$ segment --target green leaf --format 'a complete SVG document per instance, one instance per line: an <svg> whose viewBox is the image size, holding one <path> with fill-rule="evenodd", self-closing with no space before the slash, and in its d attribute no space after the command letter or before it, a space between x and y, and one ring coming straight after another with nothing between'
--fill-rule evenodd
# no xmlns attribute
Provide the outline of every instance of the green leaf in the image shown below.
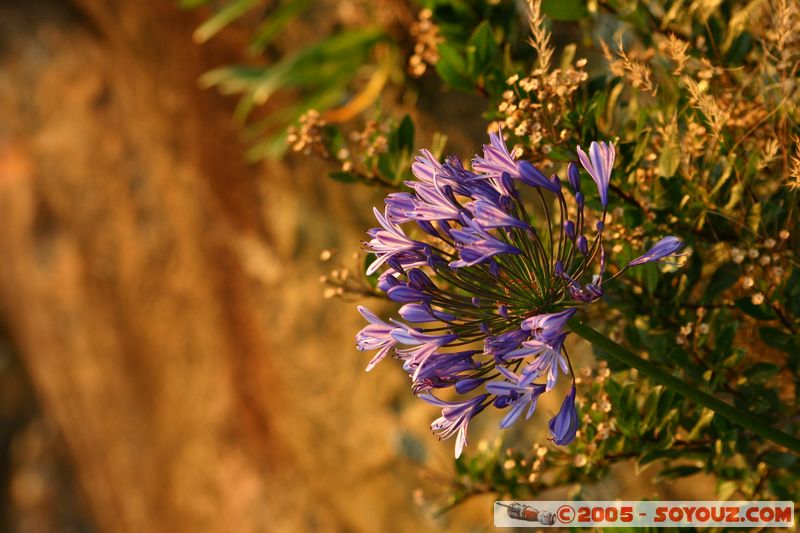
<svg viewBox="0 0 800 533"><path fill-rule="evenodd" d="M703 469L699 466L687 465L681 465L662 470L655 478L659 481L675 479L692 475L699 472Z"/></svg>
<svg viewBox="0 0 800 533"><path fill-rule="evenodd" d="M652 427L653 423L656 419L658 403L663 389L661 386L656 386L650 393L645 401L642 411L643 417L643 428L646 430Z"/></svg>
<svg viewBox="0 0 800 533"><path fill-rule="evenodd" d="M181 9L192 9L211 3L212 0L179 0L178 4Z"/></svg>
<svg viewBox="0 0 800 533"><path fill-rule="evenodd" d="M408 114L406 114L397 129L398 148L408 156L413 152L414 148L415 125Z"/></svg>
<svg viewBox="0 0 800 533"><path fill-rule="evenodd" d="M800 351L797 340L792 336L776 328L770 327L763 327L759 329L760 338L769 346L782 351L789 353Z"/></svg>
<svg viewBox="0 0 800 533"><path fill-rule="evenodd" d="M649 263L639 267L641 271L642 280L649 295L653 295L655 292L661 277L659 273L658 266L654 263Z"/></svg>
<svg viewBox="0 0 800 533"><path fill-rule="evenodd" d="M680 158L681 154L679 146L674 144L669 144L662 149L658 163L658 171L660 176L667 178L673 177L677 171L680 163Z"/></svg>
<svg viewBox="0 0 800 533"><path fill-rule="evenodd" d="M639 475L654 462L660 459L673 459L681 456L681 451L669 448L674 441L674 438L670 437L662 443L658 443L653 449L649 449L641 454L636 465L636 474Z"/></svg>
<svg viewBox="0 0 800 533"><path fill-rule="evenodd" d="M609 397L609 399L612 405L619 405L622 392L622 388L619 383L612 379L609 379L606 385L606 391Z"/></svg>
<svg viewBox="0 0 800 533"><path fill-rule="evenodd" d="M795 315L800 315L800 269L795 265L784 289L784 302L786 302L786 307Z"/></svg>
<svg viewBox="0 0 800 533"><path fill-rule="evenodd" d="M491 26L488 21L483 21L474 31L467 44L467 49L468 57L472 60L468 70L472 77L476 77L486 72L493 64L495 59L499 54L500 50L494 36Z"/></svg>
<svg viewBox="0 0 800 533"><path fill-rule="evenodd" d="M696 424L691 430L689 434L686 438L687 441L693 441L697 439L703 429L707 427L711 422L716 413L710 409L704 409Z"/></svg>
<svg viewBox="0 0 800 533"><path fill-rule="evenodd" d="M720 362L727 358L731 353L736 333L739 327L739 323L734 321L726 321L719 325L722 321L718 320L715 325L715 343L713 355L715 356L715 363Z"/></svg>
<svg viewBox="0 0 800 533"><path fill-rule="evenodd" d="M381 175L390 180L394 181L399 169L397 158L390 153L382 153L378 158L378 162L377 166Z"/></svg>
<svg viewBox="0 0 800 533"><path fill-rule="evenodd" d="M290 22L294 20L308 8L311 4L311 0L289 0L276 9L273 13L269 15L256 31L249 48L251 53L256 54L263 52Z"/></svg>
<svg viewBox="0 0 800 533"><path fill-rule="evenodd" d="M368 53L377 42L386 39L386 35L373 29L364 29L335 35L302 49L298 52L270 66L257 68L234 66L212 70L201 77L199 82L204 86L218 86L223 93L245 93L257 104L264 104L274 93L282 88L289 87L312 89L328 92L344 87L351 79L353 70L362 64Z"/></svg>
<svg viewBox="0 0 800 533"><path fill-rule="evenodd" d="M742 64L746 55L751 49L754 41L750 34L745 32L736 37L733 41L729 50L726 56L726 62L730 65L738 65Z"/></svg>
<svg viewBox="0 0 800 533"><path fill-rule="evenodd" d="M353 183L358 181L361 179L358 175L351 172L341 171L333 171L328 173L328 176L332 179L344 183Z"/></svg>
<svg viewBox="0 0 800 533"><path fill-rule="evenodd" d="M743 297L736 300L735 303L736 307L745 313L755 318L762 320L771 320L775 318L775 315L772 309L765 303L758 305L753 304L750 297Z"/></svg>
<svg viewBox="0 0 800 533"><path fill-rule="evenodd" d="M581 0L543 0L541 4L542 11L551 19L561 21L575 21L588 16L589 12L585 1Z"/></svg>
<svg viewBox="0 0 800 533"><path fill-rule="evenodd" d="M376 255L372 253L367 253L364 257L362 272L365 274L369 267L376 259ZM378 272L374 272L373 274L369 275L364 274L367 281L372 288L376 288L378 280L380 275Z"/></svg>
<svg viewBox="0 0 800 533"><path fill-rule="evenodd" d="M474 84L467 74L467 66L465 58L452 46L447 43L444 43L439 46L438 51L440 55L440 59L436 64L436 70L443 82L448 85L456 89L468 92L472 92L476 88Z"/></svg>
<svg viewBox="0 0 800 533"><path fill-rule="evenodd" d="M764 382L776 374L781 369L776 365L764 362L758 362L753 365L743 373L751 382Z"/></svg>
<svg viewBox="0 0 800 533"><path fill-rule="evenodd" d="M466 455L461 456L454 461L456 473L463 476L469 474L469 470L468 466L466 462Z"/></svg>
<svg viewBox="0 0 800 533"><path fill-rule="evenodd" d="M609 357L638 371L645 376L690 400L711 410L738 425L750 430L764 438L800 453L800 439L769 424L764 417L759 415L762 411L752 406L754 412L749 412L727 403L707 393L666 371L656 364L644 359L580 321L572 317L568 322L570 329L576 334L593 344L596 349L600 349ZM752 405L752 398L759 400L759 396L764 396L765 404L779 401L776 392L765 390L756 390L752 386L749 392L742 387L748 406Z"/></svg>
<svg viewBox="0 0 800 533"><path fill-rule="evenodd" d="M260 4L262 0L235 0L229 3L195 30L193 37L196 42L201 43L205 42L222 30L226 26Z"/></svg>
<svg viewBox="0 0 800 533"><path fill-rule="evenodd" d="M732 262L725 262L713 274L706 288L704 299L707 301L712 301L724 291L730 287L738 280L740 273L740 268Z"/></svg>
<svg viewBox="0 0 800 533"><path fill-rule="evenodd" d="M766 463L774 467L785 468L792 466L797 462L798 456L792 453L784 452L771 451L764 454L761 459Z"/></svg>

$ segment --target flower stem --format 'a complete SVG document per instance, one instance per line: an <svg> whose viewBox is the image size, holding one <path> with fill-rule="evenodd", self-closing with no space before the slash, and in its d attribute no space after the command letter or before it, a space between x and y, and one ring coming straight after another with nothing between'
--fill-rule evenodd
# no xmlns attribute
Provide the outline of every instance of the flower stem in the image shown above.
<svg viewBox="0 0 800 533"><path fill-rule="evenodd" d="M572 318L568 323L571 330L581 337L598 347L610 357L638 371L664 386L692 401L709 409L733 423L743 427L764 438L800 454L800 439L771 426L749 412L737 408L688 384L684 381L672 375L650 362L636 355L629 350L579 320Z"/></svg>

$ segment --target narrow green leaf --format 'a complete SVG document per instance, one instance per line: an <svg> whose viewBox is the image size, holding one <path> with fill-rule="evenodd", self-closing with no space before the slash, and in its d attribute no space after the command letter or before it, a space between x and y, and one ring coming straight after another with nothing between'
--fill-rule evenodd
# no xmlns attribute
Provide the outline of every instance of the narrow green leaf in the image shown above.
<svg viewBox="0 0 800 533"><path fill-rule="evenodd" d="M193 37L196 42L201 43L205 42L222 30L226 26L258 5L263 0L235 0L229 3L195 30Z"/></svg>
<svg viewBox="0 0 800 533"><path fill-rule="evenodd" d="M259 27L256 31L249 48L250 52L254 54L260 53L269 46L272 42L283 30L290 22L294 20L308 8L311 4L311 0L289 0L276 9Z"/></svg>
<svg viewBox="0 0 800 533"><path fill-rule="evenodd" d="M695 425L691 430L689 434L686 439L688 441L693 441L697 439L703 429L709 425L715 415L714 411L710 409L704 409L700 417Z"/></svg>
<svg viewBox="0 0 800 533"><path fill-rule="evenodd" d="M771 426L760 417L735 407L713 396L694 387L685 381L663 370L651 362L643 359L630 351L577 319L573 318L568 323L571 330L588 341L611 357L670 389L690 400L723 416L731 422L747 429L771 441L786 447L800 454L800 439L781 430Z"/></svg>

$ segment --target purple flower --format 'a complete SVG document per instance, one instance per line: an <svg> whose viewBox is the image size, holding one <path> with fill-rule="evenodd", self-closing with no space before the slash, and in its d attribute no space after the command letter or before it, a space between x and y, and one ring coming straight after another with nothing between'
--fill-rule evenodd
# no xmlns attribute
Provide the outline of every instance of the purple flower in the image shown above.
<svg viewBox="0 0 800 533"><path fill-rule="evenodd" d="M578 414L575 405L576 389L574 383L563 402L560 411L549 421L549 427L552 438L555 444L560 445L565 445L571 443L575 438L578 427Z"/></svg>
<svg viewBox="0 0 800 533"><path fill-rule="evenodd" d="M426 334L406 326L394 329L391 333L392 337L400 344L412 346L417 346L417 348L400 349L396 350L397 355L404 361L403 369L410 373L413 380L416 380L423 367L432 356L436 354L436 350L457 339L459 336L452 334L436 335Z"/></svg>
<svg viewBox="0 0 800 533"><path fill-rule="evenodd" d="M560 312L548 314L541 314L525 319L521 324L522 329L530 331L534 338L544 341L551 340L560 336L566 323L576 312L576 308L571 308Z"/></svg>
<svg viewBox="0 0 800 533"><path fill-rule="evenodd" d="M394 224L401 224L412 219L406 214L413 209L413 197L410 193L400 192L397 192L388 194L385 200L385 215L386 219Z"/></svg>
<svg viewBox="0 0 800 533"><path fill-rule="evenodd" d="M559 181L550 180L537 168L525 160L518 163L518 171L521 181L526 184L533 187L540 187L552 191L550 192L558 193L561 189Z"/></svg>
<svg viewBox="0 0 800 533"><path fill-rule="evenodd" d="M472 161L472 168L487 178L499 181L503 173L507 173L512 176L518 175L517 164L515 159L509 151L503 138L502 132L493 132L489 134L490 138L490 145L483 145L484 153L483 157L475 156Z"/></svg>
<svg viewBox="0 0 800 533"><path fill-rule="evenodd" d="M571 240L575 238L575 225L573 221L571 220L566 220L563 224L564 230L568 238Z"/></svg>
<svg viewBox="0 0 800 533"><path fill-rule="evenodd" d="M615 149L613 144L602 142L592 142L590 146L588 155L579 147L576 149L581 163L584 168L590 175L597 185L601 201L601 205L605 208L608 202L608 190L615 157Z"/></svg>
<svg viewBox="0 0 800 533"><path fill-rule="evenodd" d="M502 374L506 377L508 381L494 381L486 384L486 391L501 397L507 397L506 406L511 406L510 410L500 422L500 427L505 429L513 425L527 406L529 410L524 418L529 419L535 410L538 397L545 392L545 385L532 383L531 376L519 376L504 368L498 367Z"/></svg>
<svg viewBox="0 0 800 533"><path fill-rule="evenodd" d="M599 276L594 276L592 282L582 286L576 283L575 285L570 286L569 290L571 296L574 300L586 303L590 303L599 299L603 296L604 293L601 286L598 282Z"/></svg>
<svg viewBox="0 0 800 533"><path fill-rule="evenodd" d="M421 155L416 157L415 161L412 165L412 172L417 179L421 182L432 183L435 175L442 170L442 166L428 150L421 150Z"/></svg>
<svg viewBox="0 0 800 533"><path fill-rule="evenodd" d="M415 289L406 285L399 285L390 288L386 292L387 296L393 301L400 303L424 301L430 300L432 296L426 292Z"/></svg>
<svg viewBox="0 0 800 533"><path fill-rule="evenodd" d="M423 182L407 182L415 191L416 195L412 198L413 208L405 213L410 218L416 220L432 221L443 220L453 220L457 219L462 208L456 201L450 186L443 184L440 175L435 174L431 183Z"/></svg>
<svg viewBox="0 0 800 533"><path fill-rule="evenodd" d="M579 170L576 164L572 162L568 163L568 180L572 188L574 193L580 192L580 175Z"/></svg>
<svg viewBox="0 0 800 533"><path fill-rule="evenodd" d="M492 356L496 359L501 360L509 353L520 346L522 342L530 338L530 332L520 329L517 329L508 331L496 336L488 336L484 342L485 347L484 352Z"/></svg>
<svg viewBox="0 0 800 533"><path fill-rule="evenodd" d="M513 184L503 179L505 176L519 180L532 187L541 187L556 193L560 193L560 183L557 179L553 180L548 179L540 170L527 161L517 161L508 149L501 132L490 133L490 145L484 145L484 153L483 157L476 156L473 160L473 168L481 173L492 182L496 190L502 194L510 197L513 193Z"/></svg>
<svg viewBox="0 0 800 533"><path fill-rule="evenodd" d="M571 296L574 300L586 303L592 302L602 297L604 293L602 287L603 278L605 270L605 249L603 245L600 245L600 273L592 276L591 282L583 286L563 271L563 265L557 264L556 268L556 275L566 280L570 283L569 290Z"/></svg>
<svg viewBox="0 0 800 533"><path fill-rule="evenodd" d="M583 235L579 235L576 240L576 246L579 252L584 256L588 254L588 243L586 237Z"/></svg>
<svg viewBox="0 0 800 533"><path fill-rule="evenodd" d="M367 244L369 250L375 254L377 258L367 269L366 274L370 275L375 272L389 259L405 252L416 251L421 250L423 244L407 237L400 227L396 224L387 220L376 208L372 208L376 218L381 225L383 229L378 228L370 230L369 234L372 236L372 240Z"/></svg>
<svg viewBox="0 0 800 533"><path fill-rule="evenodd" d="M409 303L403 306L399 310L400 316L406 321L414 323L432 322L438 320L447 322L455 320L456 316L452 314L435 310L425 302L420 303Z"/></svg>
<svg viewBox="0 0 800 533"><path fill-rule="evenodd" d="M398 286L402 284L396 277L401 273L393 269L387 269L380 274L377 281L376 285L378 289L384 292L388 292L389 289L395 286Z"/></svg>
<svg viewBox="0 0 800 533"><path fill-rule="evenodd" d="M465 205L471 212L477 224L484 228L518 227L517 228L525 229L529 226L525 223L510 215L494 204L486 200L481 199Z"/></svg>
<svg viewBox="0 0 800 533"><path fill-rule="evenodd" d="M366 308L362 306L358 306L358 310L369 323L356 335L357 345L358 349L362 351L373 350L378 350L378 352L369 363L366 368L366 372L370 370L385 357L396 344L396 341L391 334L396 327L389 324L380 319Z"/></svg>
<svg viewBox="0 0 800 533"><path fill-rule="evenodd" d="M471 378L482 366L472 358L479 352L473 350L445 353L438 353L428 361L424 367L419 372L413 383L412 389L416 393L437 388L454 387L458 393L463 394L473 389L463 390L466 385L460 385L463 381L471 387L475 378Z"/></svg>
<svg viewBox="0 0 800 533"><path fill-rule="evenodd" d="M578 148L580 162L597 184L603 209L596 218L586 211L577 164L570 164L566 174L575 197L567 199L556 174L550 179L528 161L519 161L507 147L500 133L495 133L468 170L456 156L439 163L428 151L422 151L412 166L415 179L405 183L411 192L390 193L385 200L385 214L374 211L380 227L369 230L367 250L377 255L366 273L380 273L376 286L390 300L400 303L399 318L383 321L362 307L358 309L369 323L355 336L359 350L377 350L367 370L391 353L399 359L411 379L413 393L442 408L442 415L431 426L443 439L456 435L456 456L464 449L469 421L486 408L507 409L500 423L504 429L533 414L539 396L553 391L561 375L573 372L564 347L567 323L577 309L563 307L569 299L586 305L603 297L606 251L603 238L610 177L615 155L613 144L591 143L588 155ZM549 423L556 444L572 442L577 430L574 383L559 412ZM557 195L558 199L543 217L535 217L525 187L546 189ZM669 236L627 266L663 259L680 249L680 241ZM462 397L447 403L429 393L442 388ZM591 243L585 235L595 228Z"/></svg>
<svg viewBox="0 0 800 533"><path fill-rule="evenodd" d="M546 391L551 390L556 384L560 368L564 374L568 374L568 364L566 358L562 353L562 347L566 334L561 334L556 337L543 340L533 339L523 342L521 347L509 353L507 359L527 358L532 356L537 357L523 369L523 373L538 378L546 375Z"/></svg>
<svg viewBox="0 0 800 533"><path fill-rule="evenodd" d="M448 402L441 400L430 394L420 394L420 398L436 406L442 407L442 416L434 421L431 425L431 430L438 434L440 440L449 438L457 434L455 446L455 458L459 458L464 448L467 444L467 432L469 421L485 407L482 403L489 395L483 394L462 402Z"/></svg>
<svg viewBox="0 0 800 533"><path fill-rule="evenodd" d="M628 266L635 266L651 262L658 261L675 253L683 247L682 241L676 237L672 236L667 236L658 241L652 248L642 255L628 263Z"/></svg>
<svg viewBox="0 0 800 533"><path fill-rule="evenodd" d="M472 220L465 221L466 226L460 230L452 230L451 233L456 241L458 241L462 246L460 250L460 259L450 263L451 268L456 268L474 265L485 261L497 254L503 253L508 254L519 254L523 253L519 249L500 240L491 234Z"/></svg>

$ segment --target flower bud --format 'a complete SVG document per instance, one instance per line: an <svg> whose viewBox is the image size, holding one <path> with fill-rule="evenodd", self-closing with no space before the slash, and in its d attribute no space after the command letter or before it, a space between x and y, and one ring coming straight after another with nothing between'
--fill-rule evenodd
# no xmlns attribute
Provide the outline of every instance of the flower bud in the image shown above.
<svg viewBox="0 0 800 533"><path fill-rule="evenodd" d="M552 184L552 189L554 193L560 194L561 192L562 185L560 179L557 174L552 174L550 180Z"/></svg>
<svg viewBox="0 0 800 533"><path fill-rule="evenodd" d="M588 243L585 236L581 235L576 240L577 247L581 254L586 255L588 254Z"/></svg>
<svg viewBox="0 0 800 533"><path fill-rule="evenodd" d="M574 162L570 162L568 166L568 179L571 186L574 192L576 193L580 192L580 175L579 170L577 166Z"/></svg>
<svg viewBox="0 0 800 533"><path fill-rule="evenodd" d="M517 165L521 180L528 185L535 187L541 187L556 193L560 190L560 184L556 185L550 180L538 169L530 163L526 161L520 161Z"/></svg>
<svg viewBox="0 0 800 533"><path fill-rule="evenodd" d="M567 236L571 240L575 238L575 225L573 221L572 220L568 220L564 222L564 230Z"/></svg>
<svg viewBox="0 0 800 533"><path fill-rule="evenodd" d="M485 380L481 378L469 378L465 379L462 379L456 383L455 388L459 394L463 394L471 391L480 386Z"/></svg>

